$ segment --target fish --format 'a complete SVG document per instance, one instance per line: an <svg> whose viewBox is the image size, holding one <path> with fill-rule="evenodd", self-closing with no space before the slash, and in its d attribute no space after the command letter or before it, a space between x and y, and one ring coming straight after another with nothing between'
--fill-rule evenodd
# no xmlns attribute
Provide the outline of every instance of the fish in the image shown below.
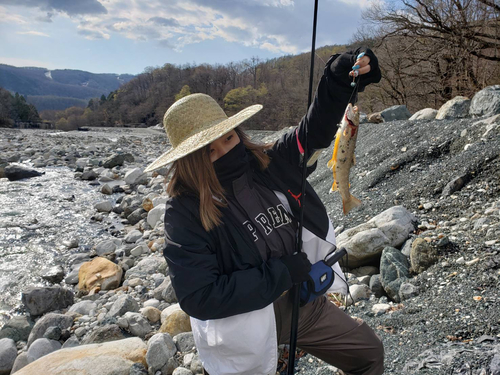
<svg viewBox="0 0 500 375"><path fill-rule="evenodd" d="M343 210L344 215L347 215L352 209L361 205L361 201L350 193L350 189L349 176L351 167L356 163L354 154L358 132L359 124L359 111L357 107L349 103L346 109L342 120L336 134L332 157L328 162L327 166L333 173L333 182L330 193L338 190L342 198Z"/></svg>

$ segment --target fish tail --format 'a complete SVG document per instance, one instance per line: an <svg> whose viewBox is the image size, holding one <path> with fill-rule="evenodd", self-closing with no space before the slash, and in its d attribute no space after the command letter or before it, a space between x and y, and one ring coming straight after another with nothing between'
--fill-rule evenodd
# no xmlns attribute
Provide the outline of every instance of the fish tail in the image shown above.
<svg viewBox="0 0 500 375"><path fill-rule="evenodd" d="M352 195L350 195L348 199L342 201L343 205L343 212L346 216L348 214L350 210L361 205L362 203L361 201Z"/></svg>

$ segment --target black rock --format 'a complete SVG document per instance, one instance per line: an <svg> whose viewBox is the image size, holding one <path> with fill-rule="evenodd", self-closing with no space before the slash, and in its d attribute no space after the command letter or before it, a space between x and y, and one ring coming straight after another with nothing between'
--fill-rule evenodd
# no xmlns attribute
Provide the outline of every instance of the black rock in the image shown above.
<svg viewBox="0 0 500 375"><path fill-rule="evenodd" d="M51 311L63 309L73 304L74 302L74 295L72 291L58 286L52 287L30 288L25 292L22 293L21 299L31 316L38 316Z"/></svg>
<svg viewBox="0 0 500 375"><path fill-rule="evenodd" d="M45 173L39 172L33 169L28 168L24 166L18 165L10 165L4 168L5 177L6 177L11 181L21 180L22 179L35 177L40 176Z"/></svg>
<svg viewBox="0 0 500 375"><path fill-rule="evenodd" d="M452 179L444 188L442 192L442 196L446 197L463 188L471 179L471 178L470 174L463 174L465 175L458 176Z"/></svg>
<svg viewBox="0 0 500 375"><path fill-rule="evenodd" d="M97 174L94 170L90 170L83 172L83 173L80 178L81 180L85 180L92 181L96 179L97 179L98 175Z"/></svg>
<svg viewBox="0 0 500 375"><path fill-rule="evenodd" d="M103 167L106 168L112 168L118 166L122 166L125 161L129 162L133 162L135 160L131 153L127 153L125 154L115 154L113 155L105 161L104 160Z"/></svg>
<svg viewBox="0 0 500 375"><path fill-rule="evenodd" d="M47 338L48 339L57 341L61 338L62 332L61 328L57 326L51 326L49 327L48 327L43 336L43 338Z"/></svg>

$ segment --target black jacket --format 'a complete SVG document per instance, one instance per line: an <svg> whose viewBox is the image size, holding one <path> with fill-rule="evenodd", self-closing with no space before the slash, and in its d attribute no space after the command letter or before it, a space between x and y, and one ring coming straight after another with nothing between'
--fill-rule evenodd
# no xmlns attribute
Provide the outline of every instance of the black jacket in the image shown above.
<svg viewBox="0 0 500 375"><path fill-rule="evenodd" d="M264 262L257 248L240 223L235 221L230 209L222 208L222 224L207 233L200 222L198 198L185 194L168 200L166 205L165 222L166 245L164 249L164 255L168 264L171 280L182 309L191 316L201 320L218 319L263 308L272 303L285 291L291 288L292 282L286 266L277 258ZM271 159L269 167L262 173L257 167L253 170L270 189L281 191L287 198L294 216L298 217L300 202L295 197L301 193L301 158L297 138L303 144L307 133L309 155L318 149L327 148L331 143L348 102L351 92L334 81L329 68L330 59L320 82L312 105L298 126L278 140L268 152ZM312 187L307 182L304 218L304 226L316 235L324 239L328 230L329 220L324 206ZM316 164L309 171L315 170Z"/></svg>

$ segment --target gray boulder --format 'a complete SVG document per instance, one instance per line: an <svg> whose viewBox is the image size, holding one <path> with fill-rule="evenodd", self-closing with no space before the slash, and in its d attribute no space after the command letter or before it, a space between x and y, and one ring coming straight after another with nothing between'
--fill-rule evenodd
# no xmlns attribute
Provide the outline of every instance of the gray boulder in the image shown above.
<svg viewBox="0 0 500 375"><path fill-rule="evenodd" d="M167 333L157 333L149 339L147 348L146 361L148 365L149 371L150 374L154 374L166 365L169 359L173 357L177 351L177 348L171 336Z"/></svg>
<svg viewBox="0 0 500 375"><path fill-rule="evenodd" d="M438 110L430 108L426 108L418 111L409 118L410 121L421 120L433 120L435 119L438 112Z"/></svg>
<svg viewBox="0 0 500 375"><path fill-rule="evenodd" d="M0 339L0 375L9 375L14 364L17 357L17 350L15 342L11 339L7 338L2 338L4 339Z"/></svg>
<svg viewBox="0 0 500 375"><path fill-rule="evenodd" d="M205 374L203 366L201 361L198 355L195 355L191 362L190 369L193 374Z"/></svg>
<svg viewBox="0 0 500 375"><path fill-rule="evenodd" d="M128 222L132 225L134 225L138 223L143 217L147 217L147 211L146 211L141 207L139 208L138 208L129 214L127 217Z"/></svg>
<svg viewBox="0 0 500 375"><path fill-rule="evenodd" d="M59 265L57 265L43 271L42 274L42 278L46 280L51 283L56 284L61 282L64 278L65 273L63 268Z"/></svg>
<svg viewBox="0 0 500 375"><path fill-rule="evenodd" d="M95 246L95 250L98 256L103 256L104 254L108 254L113 253L117 249L117 245L113 239L109 239L101 241Z"/></svg>
<svg viewBox="0 0 500 375"><path fill-rule="evenodd" d="M106 201L99 202L94 205L94 208L99 212L103 212L108 213L112 211L113 207L112 203L110 201L106 200Z"/></svg>
<svg viewBox="0 0 500 375"><path fill-rule="evenodd" d="M26 341L28 338L30 333L33 328L34 324L28 317L24 316L15 316L8 320L5 324L0 330L0 339L9 338L15 341Z"/></svg>
<svg viewBox="0 0 500 375"><path fill-rule="evenodd" d="M4 168L4 172L5 176L11 181L15 181L23 179L40 176L44 174L28 167L20 165L9 165Z"/></svg>
<svg viewBox="0 0 500 375"><path fill-rule="evenodd" d="M472 99L469 112L471 116L477 117L484 116L492 116L500 113L500 85L493 85L495 86L490 86L476 93Z"/></svg>
<svg viewBox="0 0 500 375"><path fill-rule="evenodd" d="M436 119L447 119L464 118L469 115L470 101L467 97L462 96L458 96L444 103L440 108L436 116Z"/></svg>
<svg viewBox="0 0 500 375"><path fill-rule="evenodd" d="M13 367L10 373L12 374L16 373L16 372L29 364L28 358L27 356L27 352L22 352L22 353L18 355L13 365Z"/></svg>
<svg viewBox="0 0 500 375"><path fill-rule="evenodd" d="M123 165L125 161L129 162L133 162L134 161L134 157L130 153L127 153L123 154L114 154L110 157L104 161L103 166L105 168L109 168L109 169L114 167Z"/></svg>
<svg viewBox="0 0 500 375"><path fill-rule="evenodd" d="M133 231L129 232L125 238L125 242L128 243L135 243L140 239L142 238L143 234L138 230L131 230Z"/></svg>
<svg viewBox="0 0 500 375"><path fill-rule="evenodd" d="M52 287L41 287L39 288L33 287L22 293L21 299L31 316L38 316L51 311L64 309L74 303L74 295L72 291L58 286Z"/></svg>
<svg viewBox="0 0 500 375"><path fill-rule="evenodd" d="M399 250L392 247L387 247L382 251L382 255L380 263L381 277L381 282L384 289L389 297L396 302L400 302L399 290L402 283L406 281L410 276L409 269L409 262L405 255L400 252Z"/></svg>
<svg viewBox="0 0 500 375"><path fill-rule="evenodd" d="M381 115L385 122L400 120L408 120L411 116L411 114L405 105L397 105L390 107L380 112Z"/></svg>
<svg viewBox="0 0 500 375"><path fill-rule="evenodd" d="M148 371L145 366L141 363L134 363L130 368L129 374L127 375L148 375Z"/></svg>
<svg viewBox="0 0 500 375"><path fill-rule="evenodd" d="M65 283L70 284L78 284L79 280L79 272L80 268L85 262L77 264L76 264L72 266L72 268L71 272L67 275L65 279Z"/></svg>
<svg viewBox="0 0 500 375"><path fill-rule="evenodd" d="M45 333L49 327L57 326L62 330L68 329L72 326L73 322L73 318L66 315L53 313L49 313L39 319L34 326L28 338L27 344L28 348L37 338L42 338Z"/></svg>
<svg viewBox="0 0 500 375"><path fill-rule="evenodd" d="M369 299L370 295L372 294L371 290L369 286L364 284L357 284L355 285L351 285L349 288L350 297L349 300L349 304L353 304L361 300L365 299Z"/></svg>
<svg viewBox="0 0 500 375"><path fill-rule="evenodd" d="M138 168L136 168L131 170L126 173L124 179L127 185L136 185L140 184L147 183L148 179L147 175L143 173L142 169Z"/></svg>
<svg viewBox="0 0 500 375"><path fill-rule="evenodd" d="M141 278L145 278L149 275L156 273L158 273L158 270L162 265L166 263L164 257L152 256L154 257L149 257L142 260L135 266L126 271L125 275L125 279L135 278L137 277Z"/></svg>
<svg viewBox="0 0 500 375"><path fill-rule="evenodd" d="M66 340L62 346L62 349L79 346L81 344L76 336L72 336L67 340Z"/></svg>
<svg viewBox="0 0 500 375"><path fill-rule="evenodd" d="M401 252L406 256L409 258L411 253L411 247L414 240L414 238L409 238L404 244L401 249Z"/></svg>
<svg viewBox="0 0 500 375"><path fill-rule="evenodd" d="M164 280L161 285L154 289L153 294L155 298L159 300L163 300L169 303L174 303L178 302L175 292L172 285L170 277L167 276Z"/></svg>
<svg viewBox="0 0 500 375"><path fill-rule="evenodd" d="M430 244L422 238L416 238L412 244L410 256L411 266L413 272L417 273L421 273L437 261L438 257L437 250Z"/></svg>
<svg viewBox="0 0 500 375"><path fill-rule="evenodd" d="M163 222L165 211L166 205L164 204L160 204L152 209L148 212L147 221L149 225L153 228L155 228L156 224L159 222Z"/></svg>
<svg viewBox="0 0 500 375"><path fill-rule="evenodd" d="M403 301L409 299L418 295L418 288L414 285L410 283L405 282L401 284L399 291L400 300Z"/></svg>
<svg viewBox="0 0 500 375"><path fill-rule="evenodd" d="M193 334L192 332L183 332L174 336L173 340L179 352L190 352L195 348L195 344Z"/></svg>
<svg viewBox="0 0 500 375"><path fill-rule="evenodd" d="M92 310L96 310L98 305L94 302L89 300L84 300L79 302L78 302L73 305L69 308L68 312L75 312L82 315L90 315Z"/></svg>
<svg viewBox="0 0 500 375"><path fill-rule="evenodd" d="M415 229L414 224L417 220L413 214L401 206L394 206L376 216L367 222L343 232L337 237L337 244L338 248L345 247L349 255L349 266L354 268L369 264L377 259L380 255L383 249L388 246L395 247L400 247Z"/></svg>
<svg viewBox="0 0 500 375"><path fill-rule="evenodd" d="M375 296L375 297L379 298L386 295L386 294L381 282L381 278L380 274L374 274L376 275L372 275L370 279L369 286L372 292Z"/></svg>
<svg viewBox="0 0 500 375"><path fill-rule="evenodd" d="M131 334L139 337L143 338L149 333L153 330L153 329L145 317L140 313L132 312L128 312L124 314L124 316L128 323L128 329Z"/></svg>
<svg viewBox="0 0 500 375"><path fill-rule="evenodd" d="M89 335L84 337L81 343L83 345L102 343L107 342L121 340L125 338L124 334L118 325L114 324L108 324L94 329L93 329Z"/></svg>
<svg viewBox="0 0 500 375"><path fill-rule="evenodd" d="M129 295L122 295L114 302L112 306L107 315L109 317L119 317L123 316L127 312L139 312L139 306L135 299Z"/></svg>
<svg viewBox="0 0 500 375"><path fill-rule="evenodd" d="M62 331L59 327L55 326L50 326L52 327L47 328L46 332L44 333L43 338L54 340L58 341L61 337L62 335Z"/></svg>
<svg viewBox="0 0 500 375"><path fill-rule="evenodd" d="M57 350L61 349L62 346L60 342L54 340L50 340L45 338L42 338L35 340L29 348L27 352L27 357L29 363L33 362L42 357L48 354Z"/></svg>

